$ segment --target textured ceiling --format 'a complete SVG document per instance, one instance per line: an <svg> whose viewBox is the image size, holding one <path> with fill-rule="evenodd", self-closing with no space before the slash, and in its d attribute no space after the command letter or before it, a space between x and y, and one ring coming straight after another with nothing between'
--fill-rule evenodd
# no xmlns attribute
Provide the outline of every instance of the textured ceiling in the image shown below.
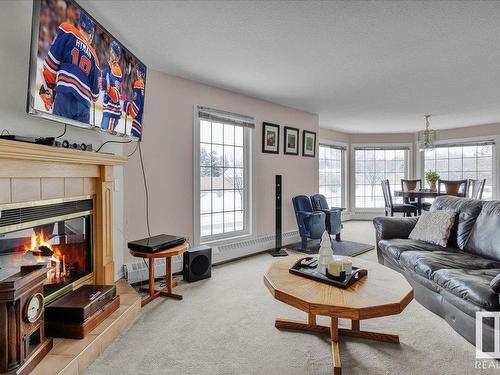
<svg viewBox="0 0 500 375"><path fill-rule="evenodd" d="M423 114L432 113L431 127L442 128L500 122L500 2L380 2L256 2L228 1L178 2L81 0L82 6L87 9L151 68L168 73L319 114L321 127L350 132L404 132L420 130L424 125Z"/></svg>

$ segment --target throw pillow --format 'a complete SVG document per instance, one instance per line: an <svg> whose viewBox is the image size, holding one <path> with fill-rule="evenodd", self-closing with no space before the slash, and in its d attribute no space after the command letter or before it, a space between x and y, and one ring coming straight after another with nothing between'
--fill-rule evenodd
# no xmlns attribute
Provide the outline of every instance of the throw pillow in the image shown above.
<svg viewBox="0 0 500 375"><path fill-rule="evenodd" d="M455 210L440 210L438 211L424 211L409 236L410 239L423 241L441 246L446 247L457 213Z"/></svg>
<svg viewBox="0 0 500 375"><path fill-rule="evenodd" d="M491 288L497 293L500 293L500 274L498 274L495 278L494 277L490 283Z"/></svg>

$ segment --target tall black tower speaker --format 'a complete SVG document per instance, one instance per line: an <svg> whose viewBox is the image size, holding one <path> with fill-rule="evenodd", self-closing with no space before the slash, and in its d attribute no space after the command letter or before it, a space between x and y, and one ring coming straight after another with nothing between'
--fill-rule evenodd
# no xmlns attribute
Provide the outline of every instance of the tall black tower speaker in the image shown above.
<svg viewBox="0 0 500 375"><path fill-rule="evenodd" d="M275 248L269 252L274 257L287 256L288 254L282 246L282 175L276 175L275 178Z"/></svg>

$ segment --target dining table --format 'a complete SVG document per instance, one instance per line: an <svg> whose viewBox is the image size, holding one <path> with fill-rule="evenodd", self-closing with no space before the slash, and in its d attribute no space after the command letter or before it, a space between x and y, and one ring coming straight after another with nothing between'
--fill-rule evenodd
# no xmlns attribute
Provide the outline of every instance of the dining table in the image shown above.
<svg viewBox="0 0 500 375"><path fill-rule="evenodd" d="M422 212L422 203L423 199L430 198L432 199L442 195L447 195L446 192L442 192L432 191L429 189L416 189L418 190L401 191L403 190L398 191L394 191L394 196L399 197L407 198L412 200L416 200L417 204L418 214L420 216Z"/></svg>

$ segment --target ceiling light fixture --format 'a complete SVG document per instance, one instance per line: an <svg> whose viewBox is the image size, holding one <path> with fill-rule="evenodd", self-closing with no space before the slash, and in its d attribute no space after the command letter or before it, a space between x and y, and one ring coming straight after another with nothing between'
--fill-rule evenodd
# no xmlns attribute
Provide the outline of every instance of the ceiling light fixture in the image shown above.
<svg viewBox="0 0 500 375"><path fill-rule="evenodd" d="M426 122L425 126L425 130L421 131L418 132L418 139L419 149L422 150L433 150L437 141L437 131L432 129L429 129L430 124L428 119L432 116L430 115L425 115L424 117Z"/></svg>

